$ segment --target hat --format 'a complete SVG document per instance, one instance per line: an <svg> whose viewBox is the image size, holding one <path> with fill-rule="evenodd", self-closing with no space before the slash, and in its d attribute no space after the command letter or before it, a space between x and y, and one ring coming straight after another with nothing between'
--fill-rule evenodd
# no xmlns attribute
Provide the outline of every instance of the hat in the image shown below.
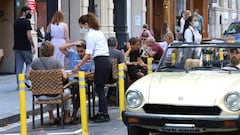
<svg viewBox="0 0 240 135"><path fill-rule="evenodd" d="M108 40L108 46L109 46L113 47L117 45L117 41L115 37L109 37Z"/></svg>
<svg viewBox="0 0 240 135"><path fill-rule="evenodd" d="M29 10L31 10L31 8L27 6L23 6L25 7L22 7L21 12L25 12Z"/></svg>

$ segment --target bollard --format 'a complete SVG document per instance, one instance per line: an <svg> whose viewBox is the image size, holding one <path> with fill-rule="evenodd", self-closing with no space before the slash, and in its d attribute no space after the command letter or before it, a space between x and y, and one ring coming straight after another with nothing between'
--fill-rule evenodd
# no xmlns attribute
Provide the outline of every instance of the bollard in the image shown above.
<svg viewBox="0 0 240 135"><path fill-rule="evenodd" d="M18 74L18 78L19 82L18 87L19 87L19 91L20 107L20 117L21 131L21 135L27 135L27 129L26 114L26 97L25 86L24 82L25 78L24 79L24 74Z"/></svg>
<svg viewBox="0 0 240 135"><path fill-rule="evenodd" d="M152 72L152 64L153 58L147 58L147 64L148 70L148 74L151 74Z"/></svg>
<svg viewBox="0 0 240 135"><path fill-rule="evenodd" d="M122 120L122 111L124 111L124 90L125 92L124 85L124 65L122 64L118 64L118 71L119 81L118 79L119 87L119 109L120 113L119 120Z"/></svg>
<svg viewBox="0 0 240 135"><path fill-rule="evenodd" d="M176 64L176 53L171 53L171 63L172 65Z"/></svg>
<svg viewBox="0 0 240 135"><path fill-rule="evenodd" d="M224 60L224 56L223 49L221 47L219 50L219 59L220 61Z"/></svg>
<svg viewBox="0 0 240 135"><path fill-rule="evenodd" d="M82 131L82 135L89 135L88 132L88 119L86 105L86 94L85 79L85 73L81 71L82 72L78 72L79 82L79 92L80 96L79 94L80 98L81 115Z"/></svg>

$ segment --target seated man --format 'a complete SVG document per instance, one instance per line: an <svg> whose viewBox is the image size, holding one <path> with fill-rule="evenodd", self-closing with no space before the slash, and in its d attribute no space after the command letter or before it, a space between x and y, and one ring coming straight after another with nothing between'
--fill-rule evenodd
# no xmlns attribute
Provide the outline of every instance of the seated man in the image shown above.
<svg viewBox="0 0 240 135"><path fill-rule="evenodd" d="M125 57L130 57L130 62L135 62L139 63L136 65L132 65L128 66L128 72L130 79L131 82L133 82L147 74L147 64L144 63L140 55L140 50L139 50L141 42L142 41L138 38L132 38L127 42L129 42L126 47Z"/></svg>
<svg viewBox="0 0 240 135"><path fill-rule="evenodd" d="M148 49L145 50L146 54L148 57L152 57L153 59L153 65L152 63L153 67L152 70L156 71L155 70L157 69L158 63L161 58L163 53L164 53L164 51L160 45L156 43L154 38L152 37L148 37L146 40L146 45L150 48L150 52Z"/></svg>
<svg viewBox="0 0 240 135"><path fill-rule="evenodd" d="M108 44L110 56L110 58L116 58L118 63L118 64L122 64L124 65L124 69L126 72L127 68L125 59L124 54L123 52L117 49L118 44L116 39L115 37L111 37L109 38L108 39ZM116 88L114 87L109 87L109 89L107 95L107 100L110 102L115 102L114 100L117 98L113 96L117 94L114 94L115 91L116 93Z"/></svg>
<svg viewBox="0 0 240 135"><path fill-rule="evenodd" d="M60 51L66 55L68 59L68 70L71 70L81 61L85 54L86 44L84 40L80 40L80 41L73 42L71 43L67 43L59 47ZM74 101L73 106L73 111L72 116L74 122L76 119L77 112L80 106L80 102L79 91L74 89L78 89L78 87L73 87L73 90L75 90L77 95L76 99ZM86 62L82 67L81 65L80 71L91 72L89 71L94 71L95 68L94 63L92 60L89 60L89 62ZM72 78L68 80L74 81L76 81ZM77 48L74 48L75 47Z"/></svg>
<svg viewBox="0 0 240 135"><path fill-rule="evenodd" d="M67 56L68 60L68 68L66 69L71 70L81 61L81 60L84 56L85 55L86 43L84 40L80 40L80 41L70 43L66 43L66 44L60 46L59 48L61 52ZM80 71L83 71L87 72L95 70L94 69L94 65L93 61L90 60L90 61L86 63L82 66L81 65Z"/></svg>
<svg viewBox="0 0 240 135"><path fill-rule="evenodd" d="M35 59L32 63L28 74L28 78L31 80L30 72L33 70L43 70L58 69L62 69L63 81L65 80L66 82L67 78L67 74L64 71L64 69L60 62L52 57L54 52L54 46L51 42L47 41L46 41L44 42L43 42L40 48L41 57ZM71 100L70 99L64 102L64 123L69 123L71 122L70 111ZM56 124L56 121L53 114L53 110L55 106L53 105L48 104L47 107L49 114L50 120L50 124ZM60 98L60 94L59 96L51 97L44 95L42 95L37 99L42 100L56 99ZM69 89L65 89L64 92L63 96L70 95L71 93Z"/></svg>

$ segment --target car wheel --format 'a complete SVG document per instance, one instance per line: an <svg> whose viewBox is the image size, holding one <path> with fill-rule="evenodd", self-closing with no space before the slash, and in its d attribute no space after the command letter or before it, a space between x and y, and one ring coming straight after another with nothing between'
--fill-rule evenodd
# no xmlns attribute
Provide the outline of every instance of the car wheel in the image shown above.
<svg viewBox="0 0 240 135"><path fill-rule="evenodd" d="M149 135L149 131L143 128L134 126L128 126L127 130L128 128L128 135Z"/></svg>

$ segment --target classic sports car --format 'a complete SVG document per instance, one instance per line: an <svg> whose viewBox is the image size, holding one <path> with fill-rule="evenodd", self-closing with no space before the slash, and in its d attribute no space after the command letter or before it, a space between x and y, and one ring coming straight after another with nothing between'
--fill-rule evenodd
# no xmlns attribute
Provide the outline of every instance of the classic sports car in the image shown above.
<svg viewBox="0 0 240 135"><path fill-rule="evenodd" d="M127 127L128 131L128 135L148 135L153 132L172 133L224 133L228 133L232 132L239 135L240 123L240 62L240 44L228 43L212 43L196 45L197 44L178 44L172 44L165 52L158 65L158 70L151 74L147 75L133 83L127 90L125 94L125 109L122 113L123 121Z"/></svg>

